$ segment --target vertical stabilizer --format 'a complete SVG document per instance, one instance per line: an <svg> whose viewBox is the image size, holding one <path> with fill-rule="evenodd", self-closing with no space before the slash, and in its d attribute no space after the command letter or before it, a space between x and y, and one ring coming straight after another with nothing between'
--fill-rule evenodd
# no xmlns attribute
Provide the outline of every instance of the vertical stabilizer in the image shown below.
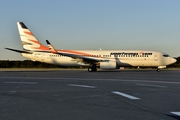
<svg viewBox="0 0 180 120"><path fill-rule="evenodd" d="M29 51L29 50L32 51L41 51L46 50L44 51L48 50L48 47L42 45L36 38L33 34L26 26L23 22L17 22L18 30L19 30L20 38L22 42L23 49Z"/></svg>

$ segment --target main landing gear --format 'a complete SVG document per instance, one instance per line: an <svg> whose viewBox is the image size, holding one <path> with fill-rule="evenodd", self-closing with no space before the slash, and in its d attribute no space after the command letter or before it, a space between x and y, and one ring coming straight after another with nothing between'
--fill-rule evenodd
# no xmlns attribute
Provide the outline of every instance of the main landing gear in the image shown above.
<svg viewBox="0 0 180 120"><path fill-rule="evenodd" d="M89 70L87 71L92 72L96 72L97 70L97 69L96 65L93 65L87 69Z"/></svg>

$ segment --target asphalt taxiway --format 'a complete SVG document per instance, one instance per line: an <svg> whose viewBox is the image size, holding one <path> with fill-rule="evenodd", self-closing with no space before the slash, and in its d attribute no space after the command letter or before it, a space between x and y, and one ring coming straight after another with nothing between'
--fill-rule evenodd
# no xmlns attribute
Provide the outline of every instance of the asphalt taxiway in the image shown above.
<svg viewBox="0 0 180 120"><path fill-rule="evenodd" d="M107 71L87 72L87 70L0 70L0 120L58 120L56 119L65 120L90 120L94 119L101 120L169 120L180 120L180 70L162 70L161 72L157 72L154 70L129 70Z"/></svg>

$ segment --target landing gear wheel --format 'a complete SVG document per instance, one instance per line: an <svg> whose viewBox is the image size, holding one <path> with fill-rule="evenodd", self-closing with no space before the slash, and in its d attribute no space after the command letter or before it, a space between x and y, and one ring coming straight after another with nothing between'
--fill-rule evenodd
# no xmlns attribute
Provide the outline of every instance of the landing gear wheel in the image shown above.
<svg viewBox="0 0 180 120"><path fill-rule="evenodd" d="M92 66L91 68L90 66L88 69L89 72L92 72L93 70Z"/></svg>
<svg viewBox="0 0 180 120"><path fill-rule="evenodd" d="M88 70L89 72L93 72L97 71L97 68L95 67L89 67Z"/></svg>
<svg viewBox="0 0 180 120"><path fill-rule="evenodd" d="M93 71L96 72L97 70L97 68L95 67L93 67Z"/></svg>
<svg viewBox="0 0 180 120"><path fill-rule="evenodd" d="M158 72L160 72L160 69L155 70Z"/></svg>

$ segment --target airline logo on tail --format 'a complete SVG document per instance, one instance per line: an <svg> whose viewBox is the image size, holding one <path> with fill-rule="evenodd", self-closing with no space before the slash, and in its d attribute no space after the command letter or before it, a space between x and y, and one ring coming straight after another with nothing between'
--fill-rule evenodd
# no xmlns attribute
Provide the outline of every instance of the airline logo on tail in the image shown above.
<svg viewBox="0 0 180 120"><path fill-rule="evenodd" d="M18 22L17 24L20 36L20 40L21 39L24 50L31 51L47 51L50 49L47 47L42 45L36 38L31 31L27 28L23 22Z"/></svg>

